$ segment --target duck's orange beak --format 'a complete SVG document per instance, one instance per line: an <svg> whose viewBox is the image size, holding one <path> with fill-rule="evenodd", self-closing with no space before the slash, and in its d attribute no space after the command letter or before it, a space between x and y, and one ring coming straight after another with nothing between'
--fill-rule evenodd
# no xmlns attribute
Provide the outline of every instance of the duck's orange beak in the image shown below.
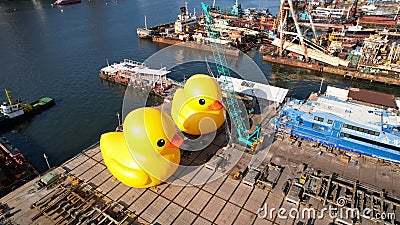
<svg viewBox="0 0 400 225"><path fill-rule="evenodd" d="M168 148L175 148L179 147L183 144L184 140L177 134L175 134L170 143L168 146Z"/></svg>
<svg viewBox="0 0 400 225"><path fill-rule="evenodd" d="M212 103L212 104L208 106L208 109L213 110L221 110L223 107L222 103L220 101L216 100Z"/></svg>

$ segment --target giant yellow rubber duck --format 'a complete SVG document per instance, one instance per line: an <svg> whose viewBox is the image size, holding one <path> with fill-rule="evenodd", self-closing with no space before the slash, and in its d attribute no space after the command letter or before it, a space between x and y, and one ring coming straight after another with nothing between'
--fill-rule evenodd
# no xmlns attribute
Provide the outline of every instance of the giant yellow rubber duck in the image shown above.
<svg viewBox="0 0 400 225"><path fill-rule="evenodd" d="M203 74L197 74L190 77L186 82L183 89L179 89L175 92L172 103L171 112L172 118L180 130L186 133L196 135L204 134L212 132L219 128L225 122L225 109L222 104L222 93L220 87L213 77Z"/></svg>
<svg viewBox="0 0 400 225"><path fill-rule="evenodd" d="M100 145L102 156L107 167L114 177L126 185L138 188L145 188L157 185L168 179L176 170L180 162L180 151L178 147L184 142L177 134L174 123L169 115L157 109L148 107L144 107L135 110L129 113L125 119L123 125L123 132L111 132L103 134L100 139Z"/></svg>

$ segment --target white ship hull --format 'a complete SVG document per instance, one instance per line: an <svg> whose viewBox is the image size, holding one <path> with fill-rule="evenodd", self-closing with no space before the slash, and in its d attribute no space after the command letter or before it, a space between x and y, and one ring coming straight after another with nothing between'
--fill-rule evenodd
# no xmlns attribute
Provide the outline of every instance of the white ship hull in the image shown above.
<svg viewBox="0 0 400 225"><path fill-rule="evenodd" d="M140 38L151 38L151 35L152 31L148 29L142 28L137 28L137 34L139 37Z"/></svg>

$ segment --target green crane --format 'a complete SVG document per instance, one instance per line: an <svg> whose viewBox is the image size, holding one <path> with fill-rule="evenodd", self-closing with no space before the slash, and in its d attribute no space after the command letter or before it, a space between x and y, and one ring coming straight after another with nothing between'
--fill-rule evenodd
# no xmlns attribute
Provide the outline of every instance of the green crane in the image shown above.
<svg viewBox="0 0 400 225"><path fill-rule="evenodd" d="M229 68L228 69L226 58L223 47L221 45L218 41L219 33L215 28L214 21L213 17L209 14L209 9L211 7L201 2L204 13L206 25L206 30L209 37L213 40L210 43L212 49L213 57L215 61L219 77L224 77L222 86L223 86L226 92L226 102L227 110L234 125L236 129L239 141L243 143L248 147L249 147L253 150L255 150L257 146L263 140L260 140L261 134L261 126L259 123L256 127L255 131L251 133L249 131L246 127L243 120L242 111L239 105L238 100L235 96L234 88Z"/></svg>

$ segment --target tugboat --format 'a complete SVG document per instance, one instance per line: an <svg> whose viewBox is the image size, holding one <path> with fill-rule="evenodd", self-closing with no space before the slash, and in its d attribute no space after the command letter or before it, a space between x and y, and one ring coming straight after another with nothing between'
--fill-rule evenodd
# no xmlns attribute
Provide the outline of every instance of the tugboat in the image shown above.
<svg viewBox="0 0 400 225"><path fill-rule="evenodd" d="M19 98L15 103L11 98L7 89L4 90L6 94L8 102L4 102L0 106L0 130L3 131L9 128L14 125L18 122L22 121L29 117L39 113L44 110L54 105L55 105L54 99L47 97L41 99L31 103L32 104L27 104L20 101Z"/></svg>
<svg viewBox="0 0 400 225"><path fill-rule="evenodd" d="M55 5L64 5L68 4L81 3L81 0L58 0L53 3Z"/></svg>

